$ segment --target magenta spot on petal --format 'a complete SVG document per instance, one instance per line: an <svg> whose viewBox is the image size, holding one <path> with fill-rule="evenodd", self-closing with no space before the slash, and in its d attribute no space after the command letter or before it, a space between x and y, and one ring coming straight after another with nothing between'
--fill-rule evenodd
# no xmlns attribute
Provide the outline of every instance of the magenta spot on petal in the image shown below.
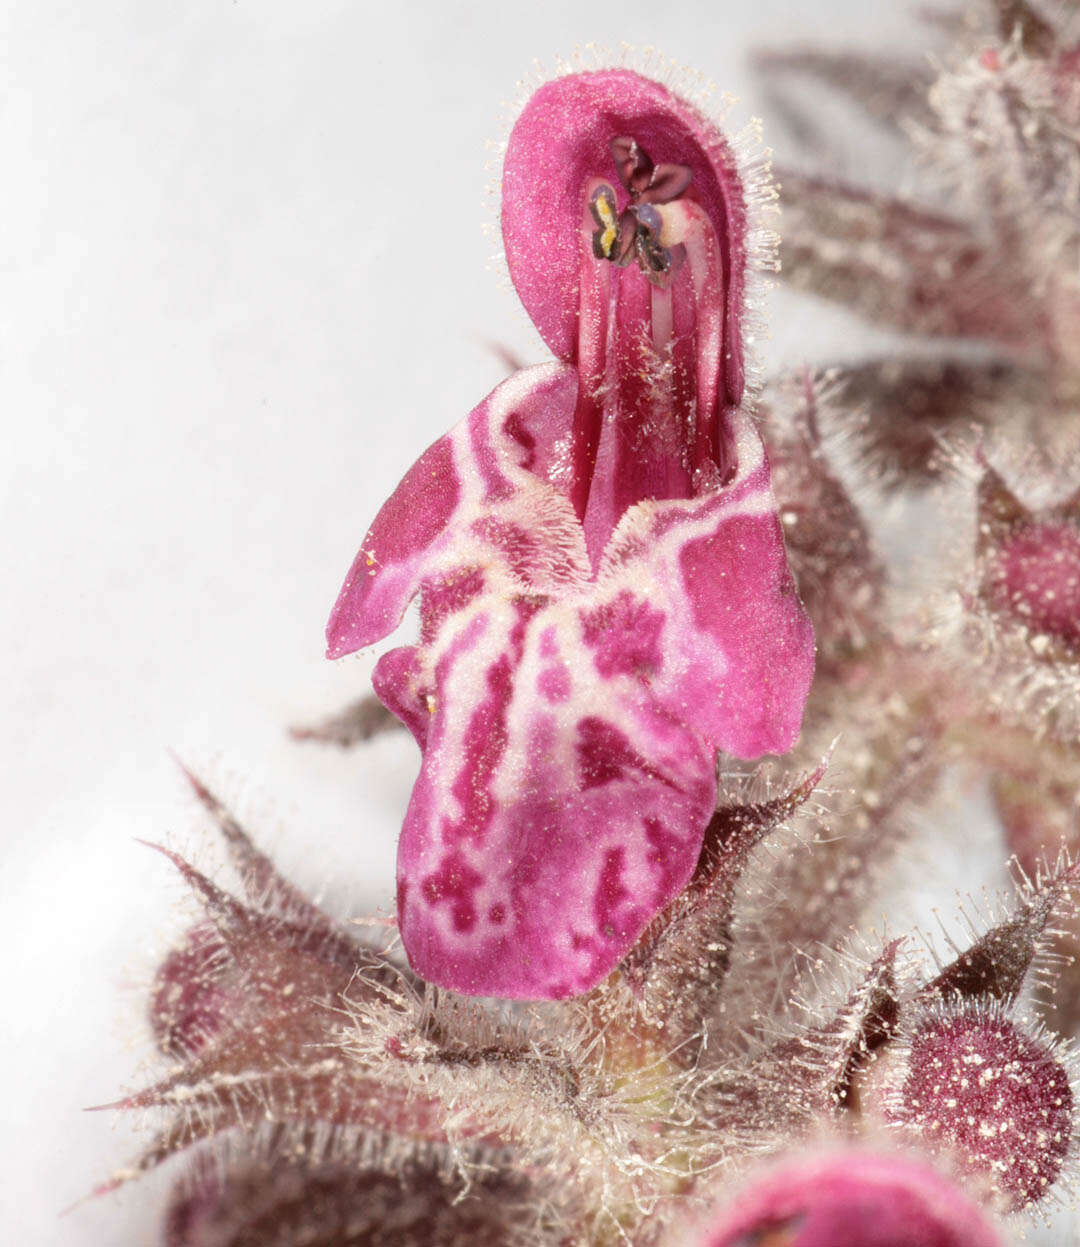
<svg viewBox="0 0 1080 1247"><path fill-rule="evenodd" d="M453 928L460 932L467 932L475 926L476 912L472 897L476 889L483 881L483 876L468 865L461 853L451 852L443 860L438 871L431 873L422 880L421 892L426 902L433 907L445 903L450 903Z"/></svg>
<svg viewBox="0 0 1080 1247"><path fill-rule="evenodd" d="M484 500L486 504L504 500L513 494L513 486L500 469L498 453L491 443L489 424L481 408L468 422L468 433L473 464L485 486Z"/></svg>
<svg viewBox="0 0 1080 1247"><path fill-rule="evenodd" d="M503 433L520 448L519 466L528 471L532 471L536 460L536 438L525 425L520 414L515 411L508 416L503 425Z"/></svg>
<svg viewBox="0 0 1080 1247"><path fill-rule="evenodd" d="M579 721L576 748L581 783L584 790L601 786L621 778L634 771L665 783L667 779L648 764L631 746L627 738L613 725L598 717L588 717Z"/></svg>
<svg viewBox="0 0 1080 1247"><path fill-rule="evenodd" d="M421 642L426 645L433 641L446 618L462 609L481 593L484 587L484 575L482 569L465 567L451 571L445 575L424 585L421 600Z"/></svg>
<svg viewBox="0 0 1080 1247"><path fill-rule="evenodd" d="M521 658L528 621L543 606L540 600L522 597L515 600L516 620L508 640L509 650L492 664L486 675L487 695L471 716L463 741L465 760L450 790L462 809L462 817L455 822L443 819L442 834L445 843L467 836L480 844L496 810L491 788L493 777L507 743L507 711L513 692L513 674Z"/></svg>
<svg viewBox="0 0 1080 1247"><path fill-rule="evenodd" d="M473 713L464 737L465 762L452 786L452 793L462 809L462 817L455 822L445 819L443 825L443 838L445 843L468 835L480 842L494 812L494 801L490 789L492 778L507 741L506 712L512 693L512 674L516 661L504 654L489 669L486 676L487 696Z"/></svg>
<svg viewBox="0 0 1080 1247"><path fill-rule="evenodd" d="M663 662L659 640L665 617L665 612L653 608L627 590L622 590L614 601L582 613L584 642L594 650L594 662L599 673L606 679L617 673L642 676L653 674L661 668Z"/></svg>
<svg viewBox="0 0 1080 1247"><path fill-rule="evenodd" d="M658 818L650 816L644 818L643 823L647 840L653 850L648 859L659 869L661 882L658 889L666 894L671 892L673 878L672 863L680 861L684 850L684 841L678 836L669 832Z"/></svg>
<svg viewBox="0 0 1080 1247"><path fill-rule="evenodd" d="M594 899L594 908L597 930L601 936L607 939L614 939L624 935L625 915L623 924L619 923L619 914L632 897L622 882L625 853L622 848L612 848L606 853Z"/></svg>
<svg viewBox="0 0 1080 1247"><path fill-rule="evenodd" d="M542 670L538 676L537 683L538 690L545 699L554 704L565 702L570 696L572 685L570 674L565 665L560 664L548 667Z"/></svg>
<svg viewBox="0 0 1080 1247"><path fill-rule="evenodd" d="M493 924L500 924L504 922L506 918L506 908L504 904L497 902L490 906L488 913L488 919Z"/></svg>

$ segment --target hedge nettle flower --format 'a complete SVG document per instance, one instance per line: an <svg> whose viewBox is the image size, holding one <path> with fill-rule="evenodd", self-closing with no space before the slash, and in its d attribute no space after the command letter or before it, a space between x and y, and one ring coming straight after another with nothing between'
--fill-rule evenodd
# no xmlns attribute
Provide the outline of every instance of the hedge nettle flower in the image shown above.
<svg viewBox="0 0 1080 1247"><path fill-rule="evenodd" d="M334 609L327 633L333 658L384 638L420 594L420 642L384 654L373 677L378 696L414 732L424 759L402 831L398 865L398 923L411 964L425 979L471 994L553 999L587 991L615 968L654 916L684 888L696 868L716 798L716 751L747 758L789 749L797 734L814 661L812 633L790 577L762 444L745 411L742 318L747 226L742 185L723 136L692 107L632 71L617 69L564 76L535 92L511 133L504 169L502 222L510 273L522 301L558 360L515 374L421 456L374 520Z"/></svg>

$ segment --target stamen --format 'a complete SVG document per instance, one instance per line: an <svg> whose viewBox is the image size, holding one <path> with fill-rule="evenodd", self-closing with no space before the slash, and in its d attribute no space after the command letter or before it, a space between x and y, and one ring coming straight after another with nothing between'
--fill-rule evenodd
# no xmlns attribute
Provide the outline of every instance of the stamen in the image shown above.
<svg viewBox="0 0 1080 1247"><path fill-rule="evenodd" d="M618 213L614 193L606 183L597 187L590 198L589 207L597 228L593 236L593 252L597 259L615 260L620 233Z"/></svg>
<svg viewBox="0 0 1080 1247"><path fill-rule="evenodd" d="M646 277L655 284L665 287L672 265L672 255L661 243L661 220L658 210L652 205L644 204L630 209L638 223L634 241L639 267Z"/></svg>
<svg viewBox="0 0 1080 1247"><path fill-rule="evenodd" d="M584 518L596 462L603 420L603 406L600 393L606 369L608 328L611 317L611 269L608 264L594 262L605 245L598 238L606 229L616 203L614 189L604 181L593 181L586 187L587 209L582 226L583 240L589 239L589 246L583 247L580 269L580 309L578 331L578 368L581 379L571 432L569 497L580 520Z"/></svg>
<svg viewBox="0 0 1080 1247"><path fill-rule="evenodd" d="M649 185L654 172L653 162L632 137L621 136L612 140L611 151L621 183L634 197L646 189Z"/></svg>
<svg viewBox="0 0 1080 1247"><path fill-rule="evenodd" d="M634 201L646 204L668 202L683 194L692 181L692 170L686 165L670 163L655 165L649 156L631 137L616 137L612 142L611 149L620 180Z"/></svg>
<svg viewBox="0 0 1080 1247"><path fill-rule="evenodd" d="M689 166L670 163L656 165L634 139L625 136L612 139L611 152L622 184L629 194L632 204L619 214L614 191L606 182L595 189L589 201L590 212L597 227L592 240L594 256L624 267L634 258L643 274L653 283L663 288L667 285L675 259L661 239L661 219L654 205L670 203L685 192L693 178Z"/></svg>

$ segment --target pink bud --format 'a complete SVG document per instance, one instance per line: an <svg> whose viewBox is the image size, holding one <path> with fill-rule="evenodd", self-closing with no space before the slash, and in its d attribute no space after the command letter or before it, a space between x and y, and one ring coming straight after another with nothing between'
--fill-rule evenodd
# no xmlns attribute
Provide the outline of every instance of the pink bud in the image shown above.
<svg viewBox="0 0 1080 1247"><path fill-rule="evenodd" d="M203 1150L173 1193L165 1224L165 1247L361 1247L378 1244L402 1247L501 1247L554 1244L552 1239L534 1230L528 1181L502 1172L478 1175L465 1191L424 1159L398 1157L396 1165L366 1157L324 1157L309 1132L296 1131L234 1155Z"/></svg>
<svg viewBox="0 0 1080 1247"><path fill-rule="evenodd" d="M998 615L1024 626L1041 644L1035 647L1036 654L1064 651L1069 656L1080 654L1080 500L1076 495L1055 507L1036 513L1022 505L993 469L987 469L979 485L979 549L982 567L982 596Z"/></svg>
<svg viewBox="0 0 1080 1247"><path fill-rule="evenodd" d="M899 1155L879 1155L858 1151L842 1151L819 1158L783 1163L762 1179L742 1190L702 1240L701 1247L978 1247L1001 1247L1000 1239L975 1205L958 1189L925 1164Z"/></svg>
<svg viewBox="0 0 1080 1247"><path fill-rule="evenodd" d="M993 588L996 599L1001 606L1029 624L1033 631L1051 636L1073 646L1080 644L1080 533L1068 524L1031 524L1004 543L998 552Z"/></svg>
<svg viewBox="0 0 1080 1247"><path fill-rule="evenodd" d="M1039 1200L1060 1174L1072 1143L1074 1100L1069 1075L1053 1045L1041 1036L1027 1034L995 1008L984 1005L948 1005L924 1018L911 1035L903 1083L886 1097L886 1116L916 1131L924 1143L940 1146L967 1167L988 1179L1011 1211Z"/></svg>

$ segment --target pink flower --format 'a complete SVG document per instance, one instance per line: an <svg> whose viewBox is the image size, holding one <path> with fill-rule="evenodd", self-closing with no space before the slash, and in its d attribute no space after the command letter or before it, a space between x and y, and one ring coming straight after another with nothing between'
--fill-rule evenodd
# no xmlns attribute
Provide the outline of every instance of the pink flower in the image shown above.
<svg viewBox="0 0 1080 1247"><path fill-rule="evenodd" d="M398 847L398 912L403 942L413 968L433 982L472 994L554 999L588 990L615 968L652 918L685 887L696 866L716 799L716 751L748 758L789 748L797 735L814 662L812 633L790 578L762 443L743 409L742 309L747 226L741 181L724 138L702 115L661 86L625 69L565 76L542 87L528 102L511 135L505 163L502 220L510 271L519 295L558 360L515 374L422 455L377 515L345 583L328 626L329 655L336 658L382 639L420 594L420 642L384 654L373 677L379 697L412 729L424 756Z"/></svg>

